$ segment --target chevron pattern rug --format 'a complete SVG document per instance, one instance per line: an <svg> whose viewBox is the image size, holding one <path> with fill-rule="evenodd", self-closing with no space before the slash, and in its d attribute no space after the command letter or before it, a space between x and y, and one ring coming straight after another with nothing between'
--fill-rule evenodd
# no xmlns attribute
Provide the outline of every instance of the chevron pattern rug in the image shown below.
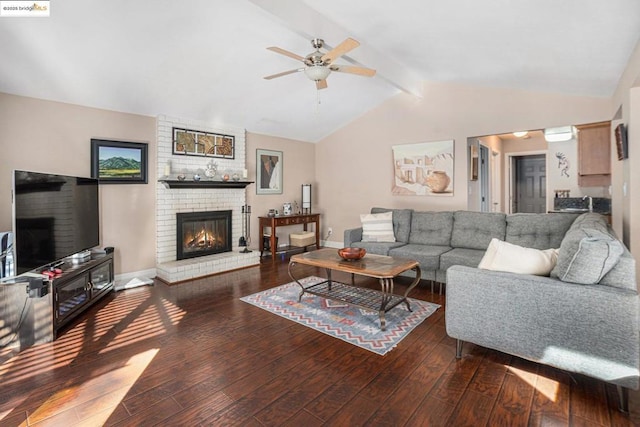
<svg viewBox="0 0 640 427"><path fill-rule="evenodd" d="M301 287L293 282L240 298L243 301L298 323L378 354L383 355L391 350L418 325L437 310L440 305L409 298L412 312L408 311L404 302L386 313L386 331L381 330L377 311L366 310L343 303L308 294L304 295L301 302L297 302ZM312 276L299 280L305 287L326 279ZM365 288L358 288L364 292L370 291Z"/></svg>

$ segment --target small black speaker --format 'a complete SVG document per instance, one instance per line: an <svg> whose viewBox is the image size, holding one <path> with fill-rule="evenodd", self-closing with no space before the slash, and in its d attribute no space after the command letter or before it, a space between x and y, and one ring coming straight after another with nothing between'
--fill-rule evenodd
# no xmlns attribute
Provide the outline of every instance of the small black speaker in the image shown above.
<svg viewBox="0 0 640 427"><path fill-rule="evenodd" d="M108 246L110 247L105 247L104 250L106 254L109 254L114 252L114 247Z"/></svg>

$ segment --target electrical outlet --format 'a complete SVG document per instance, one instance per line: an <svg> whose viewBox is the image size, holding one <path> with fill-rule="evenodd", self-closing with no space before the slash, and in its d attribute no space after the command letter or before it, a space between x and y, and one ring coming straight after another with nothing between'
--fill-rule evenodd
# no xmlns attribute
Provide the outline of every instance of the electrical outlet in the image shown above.
<svg viewBox="0 0 640 427"><path fill-rule="evenodd" d="M328 229L328 236L331 236L332 234L332 229L330 226Z"/></svg>

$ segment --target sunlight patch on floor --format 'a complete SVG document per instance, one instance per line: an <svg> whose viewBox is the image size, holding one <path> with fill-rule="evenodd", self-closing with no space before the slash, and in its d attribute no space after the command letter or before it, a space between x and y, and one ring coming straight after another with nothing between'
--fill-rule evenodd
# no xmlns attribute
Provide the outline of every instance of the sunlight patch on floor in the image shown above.
<svg viewBox="0 0 640 427"><path fill-rule="evenodd" d="M556 402L560 386L559 382L518 368L511 366L507 366L508 370L543 395L549 400L553 402Z"/></svg>
<svg viewBox="0 0 640 427"><path fill-rule="evenodd" d="M81 404L94 399L97 406L101 400L96 398L95 391L99 389L103 393L113 390L110 396L110 402L122 401L130 389L136 382L157 354L160 349L151 349L133 356L121 366L89 379L83 380L77 384L72 384L54 393L35 411L29 415L29 423L34 423L67 410L71 410ZM104 407L92 411L90 407L84 408L84 412L92 415L98 412L103 416L102 423L107 421L113 411L103 411Z"/></svg>
<svg viewBox="0 0 640 427"><path fill-rule="evenodd" d="M126 301L110 301L105 310L101 310L77 323L62 336L53 342L37 345L24 350L0 365L0 383L6 385L22 381L28 381L32 376L54 375L55 370L66 368L75 361L78 356L84 354L104 354L107 350L111 351L160 336L177 325L187 313L166 299L159 300L151 297L148 292L141 292L137 295L127 295ZM93 368L86 366L88 379L80 376L77 384L66 384L54 394L30 416L30 423L35 419L43 419L64 411L65 405L89 405L89 412L94 416L96 411L104 411L106 420L156 354L157 349L151 349L137 355L117 366L96 364ZM88 396L86 389L99 389L104 394L109 394L109 401L116 404L106 412L104 403L92 405L91 400L97 396ZM15 396L12 402L6 402L0 415L0 420L10 415L15 408L24 403L25 395ZM155 347L151 341L149 347ZM95 405L101 406L98 410Z"/></svg>
<svg viewBox="0 0 640 427"><path fill-rule="evenodd" d="M137 342L147 340L152 337L159 336L167 332L167 328L177 325L186 314L186 312L167 300L163 299L160 306L157 304L149 304L144 308L144 302L132 310L132 312L141 311L137 316L125 325L121 325L116 329L121 330L110 342L108 347L98 352L100 355Z"/></svg>

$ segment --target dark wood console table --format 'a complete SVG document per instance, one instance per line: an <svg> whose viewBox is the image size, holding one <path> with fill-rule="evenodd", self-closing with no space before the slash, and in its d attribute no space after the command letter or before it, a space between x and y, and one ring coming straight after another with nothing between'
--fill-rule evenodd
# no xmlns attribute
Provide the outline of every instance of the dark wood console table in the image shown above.
<svg viewBox="0 0 640 427"><path fill-rule="evenodd" d="M277 249L276 236L276 230L278 227L295 225L303 225L303 230L307 232L308 224L312 223L315 224L316 248L320 249L320 214L302 214L298 215L280 215L271 217L267 216L263 216L259 217L259 229L260 233L259 246L261 257L265 249L264 247L265 227L271 227L270 246L272 261L275 261Z"/></svg>

